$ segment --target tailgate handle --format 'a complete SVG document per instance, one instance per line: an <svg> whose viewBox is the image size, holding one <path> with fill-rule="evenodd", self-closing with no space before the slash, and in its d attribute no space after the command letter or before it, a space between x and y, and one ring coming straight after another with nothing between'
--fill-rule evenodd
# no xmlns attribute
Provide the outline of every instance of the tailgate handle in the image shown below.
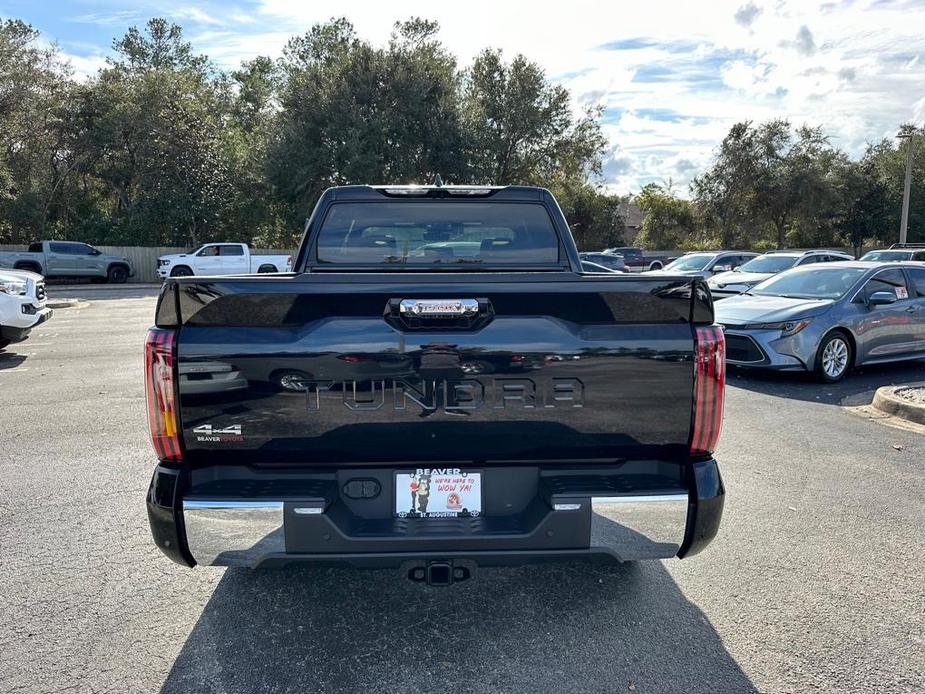
<svg viewBox="0 0 925 694"><path fill-rule="evenodd" d="M471 329L482 325L494 316L490 301L486 298L411 299L407 298L391 298L388 303L385 317L391 323L406 329Z"/></svg>

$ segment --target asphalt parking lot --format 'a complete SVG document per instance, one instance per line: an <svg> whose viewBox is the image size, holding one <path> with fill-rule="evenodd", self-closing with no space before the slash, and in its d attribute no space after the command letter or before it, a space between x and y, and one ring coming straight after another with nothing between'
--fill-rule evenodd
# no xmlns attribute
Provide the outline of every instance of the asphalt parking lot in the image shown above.
<svg viewBox="0 0 925 694"><path fill-rule="evenodd" d="M833 387L798 376L731 373L723 434L717 454L727 487L726 513L718 539L697 558L607 568L566 565L486 570L470 582L444 590L413 584L392 573L299 568L267 571L180 568L163 557L150 540L143 501L154 459L146 432L141 345L153 315L155 288L87 288L63 293L89 300L86 307L60 310L27 341L0 354L0 692L92 691L239 692L365 691L908 692L925 689L925 433L886 425L859 410L881 385L923 379L925 362L866 370Z"/></svg>

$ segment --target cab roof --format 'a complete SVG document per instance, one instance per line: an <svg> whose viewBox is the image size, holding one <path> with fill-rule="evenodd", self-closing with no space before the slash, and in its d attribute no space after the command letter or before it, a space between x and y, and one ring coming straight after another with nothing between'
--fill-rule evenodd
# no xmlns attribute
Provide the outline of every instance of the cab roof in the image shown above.
<svg viewBox="0 0 925 694"><path fill-rule="evenodd" d="M351 185L330 188L323 194L337 201L369 201L387 199L452 199L456 200L471 199L487 199L513 201L536 202L551 194L544 188L528 186L433 185Z"/></svg>

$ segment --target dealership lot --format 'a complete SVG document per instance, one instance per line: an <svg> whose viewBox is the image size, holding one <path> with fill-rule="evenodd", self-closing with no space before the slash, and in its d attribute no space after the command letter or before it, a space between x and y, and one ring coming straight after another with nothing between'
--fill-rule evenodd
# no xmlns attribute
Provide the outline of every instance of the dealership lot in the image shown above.
<svg viewBox="0 0 925 694"><path fill-rule="evenodd" d="M153 315L155 288L87 288L51 291L90 301L84 308L62 309L26 341L0 354L0 537L4 561L0 581L0 691L333 691L730 691L920 691L925 685L925 434L886 425L853 408L869 403L877 386L924 379L925 363L867 369L826 387L796 375L731 373L719 458L728 491L721 535L704 553L689 560L645 563L612 568L560 565L482 571L474 581L447 589L426 588L389 573L298 568L270 571L183 569L166 560L150 541L143 500L154 458L147 439L140 345Z"/></svg>

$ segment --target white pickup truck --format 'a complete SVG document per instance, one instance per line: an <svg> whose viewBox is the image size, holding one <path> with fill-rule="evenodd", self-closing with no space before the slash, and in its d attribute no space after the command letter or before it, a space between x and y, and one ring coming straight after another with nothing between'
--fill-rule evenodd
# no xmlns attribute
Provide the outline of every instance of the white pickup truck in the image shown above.
<svg viewBox="0 0 925 694"><path fill-rule="evenodd" d="M172 277L203 276L287 272L291 269L292 255L253 255L248 245L243 243L210 243L188 253L165 255L158 258L158 275L162 278Z"/></svg>
<svg viewBox="0 0 925 694"><path fill-rule="evenodd" d="M48 320L54 311L46 306L45 282L42 276L32 272L15 270L0 270L0 350L12 343L19 342L27 338L32 328Z"/></svg>

